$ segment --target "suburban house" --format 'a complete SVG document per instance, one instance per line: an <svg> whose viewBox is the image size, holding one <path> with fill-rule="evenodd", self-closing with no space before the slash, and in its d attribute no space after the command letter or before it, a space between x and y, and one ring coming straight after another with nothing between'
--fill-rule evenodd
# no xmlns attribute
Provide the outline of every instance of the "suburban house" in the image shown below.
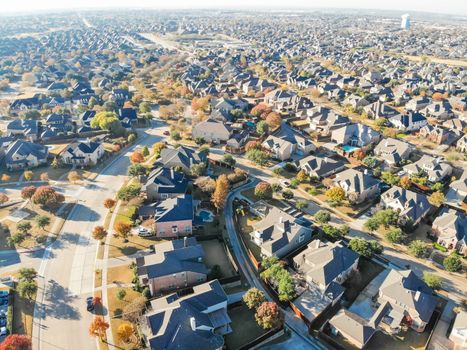
<svg viewBox="0 0 467 350"><path fill-rule="evenodd" d="M345 169L345 164L343 161L325 157L319 157L311 155L304 158L297 162L300 169L304 171L306 175L320 179L330 176Z"/></svg>
<svg viewBox="0 0 467 350"><path fill-rule="evenodd" d="M261 254L264 256L270 256L274 255L281 258L293 251L304 245L311 240L312 234L311 223L303 218L296 218L285 212L273 206L264 218L253 226L254 231L250 233L251 240L261 248Z"/></svg>
<svg viewBox="0 0 467 350"><path fill-rule="evenodd" d="M239 132L234 132L231 136L231 137L226 143L226 151L232 153L243 153L245 149L244 148L244 147L249 139L249 133L247 130L243 130Z"/></svg>
<svg viewBox="0 0 467 350"><path fill-rule="evenodd" d="M221 350L224 346L224 335L231 333L230 319L227 312L227 296L217 279L194 287L191 294L180 296L176 294L168 295L151 301L151 310L145 317L147 324L147 332L145 336L151 349L188 349Z"/></svg>
<svg viewBox="0 0 467 350"><path fill-rule="evenodd" d="M434 296L432 290L418 277L410 270L397 270L391 269L379 289L378 296L378 303L383 304L388 303L386 315L383 317L382 321L391 333L398 333L401 329L400 325L404 324L419 332L423 332L431 317L438 303L438 297Z"/></svg>
<svg viewBox="0 0 467 350"><path fill-rule="evenodd" d="M328 296L334 302L340 299L346 289L341 286L353 272L357 270L359 255L346 247L341 242L329 243L325 243L317 239L308 244L306 249L293 258L295 268L304 276L307 283L313 286L318 287L322 294Z"/></svg>
<svg viewBox="0 0 467 350"><path fill-rule="evenodd" d="M183 172L178 172L171 168L166 168L163 167L152 170L148 176L146 181L142 187L142 190L146 195L147 200L152 201L161 200L169 198L177 197L186 193L189 181Z"/></svg>
<svg viewBox="0 0 467 350"><path fill-rule="evenodd" d="M467 348L467 311L461 311L455 316L455 320L450 333L449 338L454 344L454 350L461 350Z"/></svg>
<svg viewBox="0 0 467 350"><path fill-rule="evenodd" d="M333 181L335 186L341 187L345 192L348 199L352 202L357 204L375 198L380 192L379 185L379 181L365 171L363 172L353 169L349 169L336 174L336 176Z"/></svg>
<svg viewBox="0 0 467 350"><path fill-rule="evenodd" d="M399 114L399 112L391 107L383 103L383 102L379 100L375 102L364 107L363 108L364 111L368 117L373 119L382 118L389 118Z"/></svg>
<svg viewBox="0 0 467 350"><path fill-rule="evenodd" d="M31 168L47 163L48 148L42 145L37 144L26 141L21 140L17 140L12 142L5 151L5 156L4 158L5 164L8 170L15 170Z"/></svg>
<svg viewBox="0 0 467 350"><path fill-rule="evenodd" d="M431 208L431 206L426 196L422 194L405 189L398 186L392 186L389 190L382 194L380 203L383 208L391 208L399 213L399 217L408 223L415 225L419 224L422 219L427 215Z"/></svg>
<svg viewBox="0 0 467 350"><path fill-rule="evenodd" d="M389 118L389 122L397 129L409 132L415 131L420 129L428 123L427 119L419 112L410 112L407 114L397 115Z"/></svg>
<svg viewBox="0 0 467 350"><path fill-rule="evenodd" d="M464 256L467 255L467 243L466 245L467 237L466 233L467 231L467 218L465 213L452 209L448 209L444 208L440 214L433 222L432 227L432 232L437 238L438 243L450 250L454 249Z"/></svg>
<svg viewBox="0 0 467 350"><path fill-rule="evenodd" d="M203 121L193 126L192 131L192 135L193 139L202 138L207 142L217 144L228 141L232 133L231 128L223 123L212 119L208 119L205 121Z"/></svg>
<svg viewBox="0 0 467 350"><path fill-rule="evenodd" d="M439 145L447 143L449 141L454 141L457 136L452 132L444 128L437 126L427 125L420 129L419 133L419 137L430 141Z"/></svg>
<svg viewBox="0 0 467 350"><path fill-rule="evenodd" d="M46 126L54 130L58 133L64 133L72 131L74 126L72 120L71 116L62 114L52 113L46 117Z"/></svg>
<svg viewBox="0 0 467 350"><path fill-rule="evenodd" d="M430 104L430 99L429 99L425 96L417 96L419 97L415 97L408 102L407 103L405 106L406 110L415 111L421 110L422 109L426 107Z"/></svg>
<svg viewBox="0 0 467 350"><path fill-rule="evenodd" d="M185 237L182 239L178 239L157 244L155 247L154 253L136 258L137 272L141 285L148 287L152 295L157 295L162 292L173 291L178 289L190 287L207 281L208 270L203 262L204 254L204 250L194 237Z"/></svg>
<svg viewBox="0 0 467 350"><path fill-rule="evenodd" d="M346 309L342 309L328 321L334 334L340 334L356 347L360 349L364 348L371 339L377 330L375 326L377 323L372 318L369 322L360 316Z"/></svg>
<svg viewBox="0 0 467 350"><path fill-rule="evenodd" d="M300 291L298 296L293 302L293 309L303 320L310 327L315 319L325 310L339 301L346 290L342 285L353 272L357 270L359 255L344 246L341 242L329 243L324 243L317 239L308 244L307 248L293 258L293 264L298 273L297 281L299 279Z"/></svg>
<svg viewBox="0 0 467 350"><path fill-rule="evenodd" d="M462 208L466 210L465 204L466 206L467 190L467 172L464 172L460 178L450 183L448 191L445 196L445 204L457 208Z"/></svg>
<svg viewBox="0 0 467 350"><path fill-rule="evenodd" d="M456 150L458 150L460 152L466 153L467 151L467 135L464 135L457 141L456 146Z"/></svg>
<svg viewBox="0 0 467 350"><path fill-rule="evenodd" d="M363 147L370 144L373 144L379 141L381 135L377 132L371 128L363 124L349 124L341 128L333 130L331 134L331 140L335 142L339 145L347 145L353 147Z"/></svg>
<svg viewBox="0 0 467 350"><path fill-rule="evenodd" d="M429 155L423 155L417 162L404 166L402 169L410 175L416 175L424 172L427 176L429 181L434 182L438 182L443 180L452 173L452 167L447 163L442 160L442 158L436 158Z"/></svg>
<svg viewBox="0 0 467 350"><path fill-rule="evenodd" d="M410 155L414 151L414 147L408 143L397 139L391 138L385 138L379 142L376 146L373 151L376 156L377 156L389 165L398 165L402 162L408 160Z"/></svg>
<svg viewBox="0 0 467 350"><path fill-rule="evenodd" d="M166 199L147 205L143 206L138 209L138 216L142 219L154 218L155 222L155 233L157 237L164 238L166 237L173 238L190 235L192 231L193 222L195 209L197 202L194 203L191 195L184 194L176 197Z"/></svg>
<svg viewBox="0 0 467 350"><path fill-rule="evenodd" d="M287 124L283 123L278 131L267 137L265 141L262 143L262 147L269 151L272 155L275 158L283 161L291 158L294 153L301 156L306 155L315 150L316 150L316 146L309 139L290 128Z"/></svg>
<svg viewBox="0 0 467 350"><path fill-rule="evenodd" d="M15 119L7 124L6 135L13 136L26 139L30 141L34 141L37 140L39 133L39 123L37 120L27 119Z"/></svg>
<svg viewBox="0 0 467 350"><path fill-rule="evenodd" d="M317 106L307 110L307 121L309 122L310 130L320 132L325 135L327 135L333 130L341 128L349 124L350 122L349 118L335 113L334 111L327 108L321 106Z"/></svg>
<svg viewBox="0 0 467 350"><path fill-rule="evenodd" d="M207 158L206 154L197 152L189 147L181 146L177 148L163 148L160 154L160 157L156 163L160 163L163 167L172 168L176 168L178 167L186 173L190 173L190 167L195 164L205 164Z"/></svg>
<svg viewBox="0 0 467 350"><path fill-rule="evenodd" d="M59 158L64 164L68 164L78 166L91 166L96 165L105 153L104 145L100 142L92 141L88 139L83 141L79 141L69 145L65 150L60 153Z"/></svg>

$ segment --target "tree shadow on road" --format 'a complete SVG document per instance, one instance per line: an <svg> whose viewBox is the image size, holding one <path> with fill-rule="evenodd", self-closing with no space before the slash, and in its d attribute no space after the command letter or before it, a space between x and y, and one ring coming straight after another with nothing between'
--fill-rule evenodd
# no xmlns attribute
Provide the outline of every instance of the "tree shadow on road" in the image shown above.
<svg viewBox="0 0 467 350"><path fill-rule="evenodd" d="M77 308L72 306L72 302L78 297L71 295L71 294L69 289L62 286L54 280L50 280L48 282L45 299L49 304L40 304L40 302L38 306L40 311L40 316L43 320L48 317L52 317L58 319L68 319L77 320L81 319L81 314Z"/></svg>
<svg viewBox="0 0 467 350"><path fill-rule="evenodd" d="M80 203L76 203L74 208L73 215L69 216L68 216L67 220L70 221L78 221L95 222L100 220L102 216L95 211L84 205Z"/></svg>

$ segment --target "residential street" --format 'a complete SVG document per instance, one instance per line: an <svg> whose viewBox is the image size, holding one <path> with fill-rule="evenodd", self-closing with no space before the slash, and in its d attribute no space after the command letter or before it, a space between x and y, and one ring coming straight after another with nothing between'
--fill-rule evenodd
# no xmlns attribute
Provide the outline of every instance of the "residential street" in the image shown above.
<svg viewBox="0 0 467 350"><path fill-rule="evenodd" d="M387 259L393 264L395 268L405 268L406 265L410 265L410 267L417 275L422 276L424 271L436 274L442 278L443 288L447 293L449 298L453 299L454 301L459 302L464 299L467 292L467 287L464 279L455 275L435 267L427 262L423 263L419 260L400 251L394 246L388 243L383 240L379 240L384 247L383 257ZM267 168L259 168L242 156L236 156L237 166L251 175L262 181L270 183L279 182L279 178ZM349 237L359 237L374 240L375 238L366 232L362 231L362 226L365 221L362 217L349 222L345 221L334 214L331 215L331 223L336 224L346 224L350 226ZM311 201L308 194L299 189L293 190L295 199L302 199L308 201L308 207L304 209L306 214L313 215L322 208L317 204ZM212 158L220 159L223 155L223 151L218 149L211 149L210 153Z"/></svg>
<svg viewBox="0 0 467 350"><path fill-rule="evenodd" d="M86 184L81 193L79 202L72 211L63 227L60 237L49 247L45 251L41 262L38 268L39 274L39 287L34 315L33 342L34 349L91 349L96 347L95 339L88 336L88 327L94 315L86 311L85 298L91 295L94 285L94 275L97 247L98 243L90 238L91 231L93 227L102 223L107 213L102 203L104 198L113 197L123 183L129 163L128 157L134 149L144 145L150 146L161 139L160 130L151 129L144 131L139 142L109 164L94 181Z"/></svg>

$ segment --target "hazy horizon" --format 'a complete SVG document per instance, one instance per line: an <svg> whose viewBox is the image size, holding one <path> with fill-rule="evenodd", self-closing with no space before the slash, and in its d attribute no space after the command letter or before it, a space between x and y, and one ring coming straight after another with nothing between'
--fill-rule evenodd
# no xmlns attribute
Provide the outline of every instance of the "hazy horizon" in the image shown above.
<svg viewBox="0 0 467 350"><path fill-rule="evenodd" d="M179 10L200 9L255 9L274 10L281 9L285 10L341 9L387 10L405 12L427 12L443 14L450 14L463 16L467 15L467 3L463 4L454 0L446 0L440 5L439 1L429 0L413 0L409 1L397 0L382 4L369 0L353 0L349 1L337 0L314 0L312 4L305 0L290 0L285 7L283 1L273 0L239 0L235 1L225 0L221 4L213 0L200 0L194 3L188 0L173 0L169 3L165 2L161 3L149 0L101 0L97 1L85 0L70 0L66 1L50 0L34 1L28 0L2 4L2 13L6 14L72 10L88 10L134 8L145 8L155 10L175 9Z"/></svg>

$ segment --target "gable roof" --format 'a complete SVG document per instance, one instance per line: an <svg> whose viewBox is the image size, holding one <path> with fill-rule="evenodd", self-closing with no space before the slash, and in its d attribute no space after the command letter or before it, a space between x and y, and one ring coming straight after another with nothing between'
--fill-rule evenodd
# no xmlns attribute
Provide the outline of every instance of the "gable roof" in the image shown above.
<svg viewBox="0 0 467 350"><path fill-rule="evenodd" d="M136 259L139 276L147 275L149 279L170 275L174 273L186 272L189 271L198 273L207 274L208 270L202 261L204 257L204 251L201 245L197 241L195 237L187 237L185 238L161 243L156 245L154 253Z"/></svg>
<svg viewBox="0 0 467 350"><path fill-rule="evenodd" d="M151 349L178 349L211 350L222 348L224 342L223 335L213 333L211 329L230 323L230 319L224 309L218 310L221 312L213 313L208 312L209 307L227 302L227 297L220 284L217 280L213 281L193 287L193 294L180 297L176 294L170 295L151 301L153 311L146 316L151 332L153 336L148 338ZM203 327L192 328L192 320L195 326L205 326L211 328L207 330Z"/></svg>
<svg viewBox="0 0 467 350"><path fill-rule="evenodd" d="M359 259L359 255L353 251L342 245L340 241L333 243L324 243L319 240L315 240L309 244L306 250L302 252L293 259L296 264L300 266L300 271L306 275L307 280L312 280L314 283L322 285L326 288L331 284L338 275L347 270Z"/></svg>

